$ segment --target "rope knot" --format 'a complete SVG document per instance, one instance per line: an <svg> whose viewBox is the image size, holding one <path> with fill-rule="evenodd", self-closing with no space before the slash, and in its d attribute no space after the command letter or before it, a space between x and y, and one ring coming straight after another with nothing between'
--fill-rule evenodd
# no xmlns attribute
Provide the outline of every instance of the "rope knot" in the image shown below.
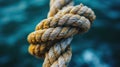
<svg viewBox="0 0 120 67"><path fill-rule="evenodd" d="M35 31L29 34L28 37L28 41L31 45L29 47L29 51L31 54L41 58L41 57L45 58L45 60L43 64L43 67L54 67L58 66L62 67L66 67L69 62L71 58L71 51L70 46L69 46L73 36L79 33L83 33L89 30L93 21L94 21L95 17L96 17L94 13L91 9L86 6L85 6L82 4L75 6L73 6L71 5L72 1L70 0L51 0L50 7L51 5L50 11L48 15L48 18L43 20L36 26ZM53 6L52 4L53 2Z"/></svg>

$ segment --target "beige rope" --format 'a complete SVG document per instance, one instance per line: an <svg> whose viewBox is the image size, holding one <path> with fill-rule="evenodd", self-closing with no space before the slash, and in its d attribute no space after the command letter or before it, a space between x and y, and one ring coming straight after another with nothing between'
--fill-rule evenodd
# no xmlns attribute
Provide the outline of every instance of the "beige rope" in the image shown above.
<svg viewBox="0 0 120 67"><path fill-rule="evenodd" d="M50 11L48 15L48 18L42 21L36 26L35 31L29 34L28 37L28 42L30 43L29 50L30 54L35 55L37 57L41 58L45 58L43 65L43 67L67 67L68 64L71 59L72 54L71 51L70 44L74 35L80 33L78 34L83 33L89 30L90 27L96 16L95 15L93 11L89 8L88 7L81 4L76 6L73 6L73 1L71 0L51 0L50 5Z"/></svg>
<svg viewBox="0 0 120 67"><path fill-rule="evenodd" d="M67 6L72 6L71 2L72 4L72 0L50 0L50 10L48 14L48 17L51 17L55 15L58 11Z"/></svg>

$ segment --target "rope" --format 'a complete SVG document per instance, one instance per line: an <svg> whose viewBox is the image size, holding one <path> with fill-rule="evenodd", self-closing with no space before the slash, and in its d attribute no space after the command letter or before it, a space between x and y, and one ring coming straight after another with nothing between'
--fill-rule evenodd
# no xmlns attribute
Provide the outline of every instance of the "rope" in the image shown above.
<svg viewBox="0 0 120 67"><path fill-rule="evenodd" d="M29 49L28 49L31 55L33 55L39 58L44 58L44 60L43 67L67 67L68 64L71 59L72 54L70 46L70 44L72 40L74 35L79 34L86 32L90 29L91 25L95 19L96 17L94 13L91 9L86 6L85 6L82 4L75 6L73 6L73 1L71 0L51 0L50 3L50 10L48 14L48 18L43 20L36 26L35 31L29 34L28 37L28 41L30 44Z"/></svg>

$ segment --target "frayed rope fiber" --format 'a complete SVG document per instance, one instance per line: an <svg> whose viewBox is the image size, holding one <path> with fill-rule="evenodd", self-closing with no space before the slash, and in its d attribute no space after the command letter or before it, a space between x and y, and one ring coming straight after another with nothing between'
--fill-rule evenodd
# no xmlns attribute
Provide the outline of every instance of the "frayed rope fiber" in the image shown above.
<svg viewBox="0 0 120 67"><path fill-rule="evenodd" d="M70 46L70 44L74 35L83 33L89 30L93 21L94 21L96 17L93 11L93 10L82 4L75 6L73 6L73 1L71 0L50 0L50 10L48 14L48 18L43 20L36 26L35 31L29 34L28 37L28 41L30 44L29 49L28 49L30 54L35 56L39 58L44 58L44 60L43 67L67 67L71 59L72 54Z"/></svg>

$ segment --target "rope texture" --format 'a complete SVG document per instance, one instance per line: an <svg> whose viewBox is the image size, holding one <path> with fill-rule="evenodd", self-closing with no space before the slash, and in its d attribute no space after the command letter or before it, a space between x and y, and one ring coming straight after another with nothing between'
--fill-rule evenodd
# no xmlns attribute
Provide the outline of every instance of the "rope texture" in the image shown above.
<svg viewBox="0 0 120 67"><path fill-rule="evenodd" d="M35 56L39 58L44 58L44 60L43 67L67 67L68 64L71 59L72 54L70 46L70 44L72 40L74 35L76 34L80 34L85 32L89 30L93 21L94 21L96 17L94 13L91 9L86 6L85 6L82 4L75 6L73 6L73 1L71 0L51 0L50 3L50 10L48 14L48 18L43 20L36 26L35 31L29 34L28 37L28 41L30 44L29 48L28 49L30 54Z"/></svg>

